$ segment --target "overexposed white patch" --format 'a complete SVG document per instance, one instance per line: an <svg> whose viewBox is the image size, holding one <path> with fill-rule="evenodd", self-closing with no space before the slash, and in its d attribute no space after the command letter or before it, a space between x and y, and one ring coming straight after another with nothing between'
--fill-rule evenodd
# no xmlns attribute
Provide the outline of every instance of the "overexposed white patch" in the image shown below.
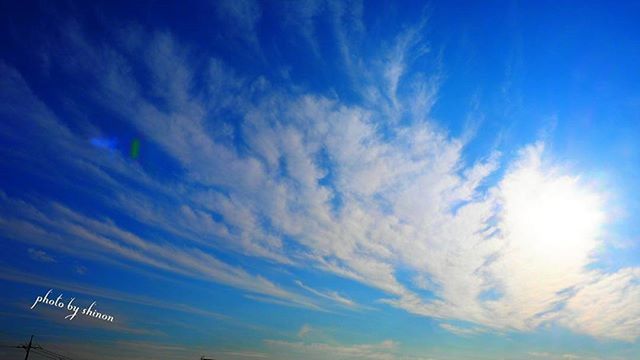
<svg viewBox="0 0 640 360"><path fill-rule="evenodd" d="M591 252L595 247L605 218L602 206L602 196L580 184L579 178L557 173L555 169L543 170L540 159L541 145L527 149L528 153L520 166L502 181L500 192L504 203L503 214L503 225L514 245L524 252L528 259L542 261L550 267L582 266Z"/></svg>
<svg viewBox="0 0 640 360"><path fill-rule="evenodd" d="M604 200L602 195L582 183L578 177L567 175L559 167L545 166L542 161L543 146L539 144L522 150L520 159L505 176L496 190L500 209L497 238L499 245L497 260L490 265L489 273L492 279L492 284L500 297L485 301L496 324L519 329L530 329L553 317L560 303L567 298L570 289L585 279L587 266L598 244L605 221Z"/></svg>

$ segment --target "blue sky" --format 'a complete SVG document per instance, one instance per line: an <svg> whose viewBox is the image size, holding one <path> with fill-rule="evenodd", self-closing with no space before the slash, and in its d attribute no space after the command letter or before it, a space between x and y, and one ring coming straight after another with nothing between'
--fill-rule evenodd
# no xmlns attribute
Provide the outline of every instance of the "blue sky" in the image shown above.
<svg viewBox="0 0 640 360"><path fill-rule="evenodd" d="M596 2L388 2L328 1L273 2L220 0L208 2L32 2L2 3L0 14L0 284L3 297L0 320L2 345L23 343L32 333L43 347L79 359L195 359L205 355L220 359L630 359L640 357L640 200L637 189L640 176L640 30L637 4ZM115 316L114 324L85 317L65 321L65 311L42 305L29 309L35 298L49 290ZM2 358L22 359L22 350L1 348Z"/></svg>

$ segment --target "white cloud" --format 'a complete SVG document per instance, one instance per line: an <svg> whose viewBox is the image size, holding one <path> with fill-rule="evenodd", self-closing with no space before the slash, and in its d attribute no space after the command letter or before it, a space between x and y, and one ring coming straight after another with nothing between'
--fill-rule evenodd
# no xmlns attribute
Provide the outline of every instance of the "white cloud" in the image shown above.
<svg viewBox="0 0 640 360"><path fill-rule="evenodd" d="M559 306L571 296L567 290L578 285L589 276L584 268L590 263L599 239L601 227L604 221L601 200L598 194L581 185L579 179L562 174L560 168L544 165L542 161L542 146L533 146L524 150L516 163L512 165L498 185L489 192L486 198L463 206L451 220L441 226L442 231L431 243L431 251L439 255L436 259L426 258L424 266L428 266L431 281L435 284L438 300L424 301L414 295L407 295L387 302L415 313L443 318L452 318L469 321L498 329L530 330L551 319L560 310Z"/></svg>
<svg viewBox="0 0 640 360"><path fill-rule="evenodd" d="M36 206L11 198L0 192L0 197L3 201L0 210L0 225L8 238L54 249L80 257L109 262L133 262L169 272L210 280L258 294L262 294L299 305L314 308L312 301L283 289L261 276L250 274L243 269L225 263L195 247L179 247L166 242L149 241L118 227L110 220L101 221L80 214L57 203Z"/></svg>
<svg viewBox="0 0 640 360"><path fill-rule="evenodd" d="M528 355L532 357L537 359L554 360L565 360L572 359L579 360L577 359L586 360L598 360L602 358L590 356L585 356L569 353L559 354L555 353L543 352L529 352ZM613 359L621 359L618 357L614 357Z"/></svg>
<svg viewBox="0 0 640 360"><path fill-rule="evenodd" d="M457 335L462 336L469 336L478 334L486 332L486 329L481 328L477 327L461 327L446 323L442 323L438 325L443 329Z"/></svg>
<svg viewBox="0 0 640 360"><path fill-rule="evenodd" d="M386 340L380 343L347 345L322 343L315 343L293 342L274 340L265 340L265 343L274 350L274 354L280 358L289 359L298 359L302 358L311 360L316 359L325 359L329 358L338 360L357 359L374 359L378 360L397 359L410 359L396 354L397 343L391 340Z"/></svg>
<svg viewBox="0 0 640 360"><path fill-rule="evenodd" d="M300 281L296 279L295 283L302 288L317 296L330 300L339 304L343 306L348 307L356 308L361 306L352 300L340 295L337 291L325 291L325 292L314 289L304 284Z"/></svg>
<svg viewBox="0 0 640 360"><path fill-rule="evenodd" d="M297 334L298 337L303 338L308 335L312 330L313 332L313 328L307 324L304 324L300 329Z"/></svg>
<svg viewBox="0 0 640 360"><path fill-rule="evenodd" d="M80 275L84 275L87 271L87 268L84 266L80 265L76 265L75 268L75 272Z"/></svg>
<svg viewBox="0 0 640 360"><path fill-rule="evenodd" d="M217 59L206 59L210 65L203 73L197 71L190 53L169 34L137 34L146 41L128 43L133 49L116 50L106 45L96 48L83 39L81 32L71 32L66 46L71 54L82 53L81 59L97 63L80 67L96 79L94 101L122 118L180 166L176 179L151 175L122 156L100 157L97 149L83 146L82 137L68 129L33 93L16 70L2 64L2 113L15 121L19 130L0 124L1 138L15 141L25 134L50 134L36 139L55 150L38 156L74 168L72 174L85 174L108 191L91 198L165 235L152 240L120 226L105 216L85 216L64 203L41 201L32 202L2 195L1 227L8 237L84 257L87 244L105 250L105 256L91 255L103 261L119 260L219 282L250 292L253 299L318 309L314 302L259 275L217 260L207 250L215 248L268 260L275 266L310 267L357 281L381 291L384 303L424 316L465 321L496 329L529 331L549 321L558 321L573 330L593 335L634 341L640 312L627 299L637 297L637 268L609 274L586 271L601 240L601 226L605 221L602 195L562 168L545 163L541 144L525 147L497 184L484 184L499 166L497 154L490 154L474 163L464 161L464 144L433 124L425 113L435 98L437 85L424 84L427 78L404 71L412 59L425 53L416 28L399 37L395 48L378 69L382 76L363 75L366 89L375 88L392 99L392 108L377 95L360 104L345 104L338 98L273 87L265 78L249 81ZM348 348L296 343L271 343L303 351L326 348L342 356L377 356L381 346ZM155 93L151 97L137 86L140 76L119 51L141 55ZM242 31L254 29L259 18L249 1L236 6L221 2L228 13L251 13ZM315 290L314 284L298 284L306 291L345 306L353 304L348 295ZM400 99L397 88L403 83L416 85L418 90ZM408 272L427 287L421 288L398 277L399 270ZM415 121L403 124L392 121L411 110ZM232 128L219 115L228 112L240 120ZM30 158L34 173L48 161ZM596 319L587 314L604 314L612 306L617 309ZM55 181L75 182L61 173ZM198 92L193 79L207 85ZM420 110L409 107L411 103L422 103ZM242 139L242 149L233 139ZM167 104L157 105L157 97Z"/></svg>
<svg viewBox="0 0 640 360"><path fill-rule="evenodd" d="M226 24L226 32L231 33L235 36L245 41L248 45L254 49L259 50L259 44L257 28L258 23L261 17L261 10L258 2L254 0L221 0L214 2L218 18Z"/></svg>
<svg viewBox="0 0 640 360"><path fill-rule="evenodd" d="M602 196L581 183L578 178L562 174L560 169L544 165L541 160L542 148L538 146L527 148L516 165L505 176L498 189L501 206L499 226L502 241L498 257L488 268L496 289L504 295L500 300L486 302L498 319L509 319L512 327L524 329L531 328L543 322L551 310L568 297L562 292L580 283L587 274L585 268L591 261L595 250L600 241L605 220Z"/></svg>
<svg viewBox="0 0 640 360"><path fill-rule="evenodd" d="M39 250L31 248L29 248L28 251L29 257L34 260L47 263L56 262L55 258L54 258L43 250Z"/></svg>
<svg viewBox="0 0 640 360"><path fill-rule="evenodd" d="M587 283L577 287L576 292L566 303L560 317L560 323L577 332L583 333L598 337L622 340L632 342L640 337L640 268L623 268L614 273L608 274L597 272L592 273Z"/></svg>

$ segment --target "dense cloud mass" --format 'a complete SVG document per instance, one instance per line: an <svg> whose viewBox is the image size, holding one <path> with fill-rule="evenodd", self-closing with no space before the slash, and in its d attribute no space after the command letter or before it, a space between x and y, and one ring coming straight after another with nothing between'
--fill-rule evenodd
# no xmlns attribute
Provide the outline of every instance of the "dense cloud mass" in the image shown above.
<svg viewBox="0 0 640 360"><path fill-rule="evenodd" d="M54 184L74 189L110 211L116 211L141 226L129 226L102 213L89 213L61 200L0 193L0 227L7 236L30 245L104 262L145 267L224 284L243 290L253 299L324 311L332 307L360 310L367 306L389 306L442 321L441 328L462 335L493 331L531 331L550 323L596 337L635 341L640 335L640 271L634 267L607 274L589 267L604 236L602 230L607 221L604 195L545 156L543 143L528 145L509 163L496 151L471 164L464 156L466 139L454 139L428 115L437 97L438 74L406 74L405 69L417 58L428 53L415 27L402 33L370 63L344 60L356 82L360 101L345 101L334 94L322 94L263 77L245 75L220 59L197 57L169 32L148 32L132 27L116 41L95 42L85 37L81 26L71 22L59 32L61 48L49 51L52 64L73 81L80 75L93 83L84 98L138 133L177 170L164 175L128 160L127 154L91 144L88 139L110 136L90 119L75 127L50 109L13 65L0 64L0 114L9 121L0 124L3 158L22 163L26 171ZM310 268L367 285L381 294L371 305L359 304L341 289L319 290L296 279L284 284L215 256L222 251L265 261L270 267ZM269 340L268 346L312 354L336 353L335 358L393 359L394 342L348 347ZM234 29L249 43L259 47L258 39L251 35L259 18L254 7L235 7L226 3L216 11L243 18ZM345 59L357 59L346 38L363 30L357 27L341 35ZM40 261L55 261L47 253L32 251ZM26 144L36 141L39 148L30 150Z"/></svg>

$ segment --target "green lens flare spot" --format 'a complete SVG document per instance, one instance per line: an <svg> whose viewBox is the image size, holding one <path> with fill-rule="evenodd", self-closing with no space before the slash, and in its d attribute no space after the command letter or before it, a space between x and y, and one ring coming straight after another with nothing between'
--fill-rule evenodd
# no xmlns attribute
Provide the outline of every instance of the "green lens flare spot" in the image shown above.
<svg viewBox="0 0 640 360"><path fill-rule="evenodd" d="M140 143L139 139L134 139L131 144L130 150L130 154L131 158L136 159L138 158L140 150Z"/></svg>

